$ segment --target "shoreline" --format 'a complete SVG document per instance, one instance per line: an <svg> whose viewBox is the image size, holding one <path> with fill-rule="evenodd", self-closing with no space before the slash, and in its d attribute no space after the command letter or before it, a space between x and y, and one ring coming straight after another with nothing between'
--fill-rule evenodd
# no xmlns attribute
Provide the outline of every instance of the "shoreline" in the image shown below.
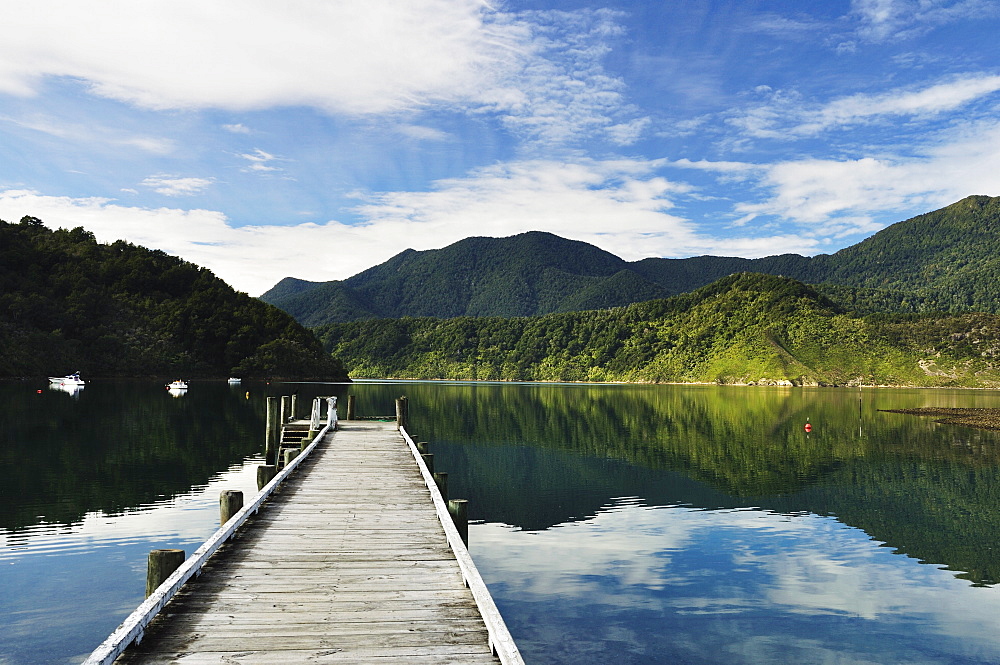
<svg viewBox="0 0 1000 665"><path fill-rule="evenodd" d="M936 423L971 427L985 430L1000 431L1000 408L927 407L917 407L919 408L896 409L877 409L881 412L896 413L923 416L944 416L935 420Z"/></svg>

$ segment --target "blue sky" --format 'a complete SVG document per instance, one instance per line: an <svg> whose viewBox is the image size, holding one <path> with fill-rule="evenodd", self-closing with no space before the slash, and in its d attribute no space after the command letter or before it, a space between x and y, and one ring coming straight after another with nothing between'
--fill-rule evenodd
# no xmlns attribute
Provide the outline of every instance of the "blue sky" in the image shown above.
<svg viewBox="0 0 1000 665"><path fill-rule="evenodd" d="M893 223L975 194L1000 195L1000 4L994 0L599 1L351 0L35 0L5 7L0 52L0 218L12 222L31 214L53 227L83 226L108 243L120 237L207 266L235 287L256 296L287 275L317 281L346 278L407 248L434 249L473 235L502 236L538 229L593 243L625 258L832 253Z"/></svg>

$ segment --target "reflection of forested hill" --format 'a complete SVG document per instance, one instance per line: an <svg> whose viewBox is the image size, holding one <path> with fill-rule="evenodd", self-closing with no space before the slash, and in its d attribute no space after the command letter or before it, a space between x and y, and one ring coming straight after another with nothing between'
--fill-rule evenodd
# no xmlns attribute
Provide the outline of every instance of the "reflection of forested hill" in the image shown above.
<svg viewBox="0 0 1000 665"><path fill-rule="evenodd" d="M910 556L965 572L961 576L976 582L1000 582L1000 554L993 544L1000 525L1000 450L992 433L939 426L916 418L877 413L865 422L865 433L859 436L856 392L790 391L725 388L654 390L641 387L580 387L517 389L442 387L423 393L414 385L406 389L414 408L416 431L432 441L438 468L448 472L452 493L470 498L472 517L536 530L593 516L620 497L638 496L650 505L678 505L712 509L757 507L786 514L807 513L831 515ZM801 427L808 417L817 426L808 437Z"/></svg>
<svg viewBox="0 0 1000 665"><path fill-rule="evenodd" d="M100 244L84 229L49 231L36 218L24 217L18 225L0 221L0 361L0 376L61 375L77 370L88 376L137 376L180 374L187 376L251 376L344 377L343 369L326 355L314 336L282 311L234 290L209 271L174 257L123 242Z"/></svg>
<svg viewBox="0 0 1000 665"><path fill-rule="evenodd" d="M261 449L264 424L259 401L251 402L224 386L197 385L198 394L172 400L160 386L131 382L87 386L76 403L65 394L36 393L20 384L1 386L4 410L0 415L3 444L0 448L0 467L18 470L0 482L0 529L16 530L39 523L70 524L95 511L114 513L142 506L189 491L193 485L204 484L216 473Z"/></svg>

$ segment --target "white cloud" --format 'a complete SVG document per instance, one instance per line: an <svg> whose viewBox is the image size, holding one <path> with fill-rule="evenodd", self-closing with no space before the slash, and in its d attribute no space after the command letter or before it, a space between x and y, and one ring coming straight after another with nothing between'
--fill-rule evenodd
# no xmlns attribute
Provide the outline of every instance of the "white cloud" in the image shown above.
<svg viewBox="0 0 1000 665"><path fill-rule="evenodd" d="M769 166L760 184L774 192L773 196L763 203L747 203L736 206L737 212L753 215L765 214L774 215L802 224L815 226L818 233L838 231L829 224L838 224L837 219L844 216L859 216L864 220L868 213L901 210L931 210L973 194L1000 196L1000 121L969 124L935 137L934 142L919 148L917 156L904 158L864 158L852 160L815 159L792 160Z"/></svg>
<svg viewBox="0 0 1000 665"><path fill-rule="evenodd" d="M319 281L345 278L379 263L408 248L435 249L472 235L506 236L531 230L543 230L596 244L627 259L698 252L719 242L697 235L686 220L668 213L674 198L688 192L690 187L656 176L657 162L619 160L605 162L585 161L577 164L537 161L510 163L482 170L466 178L441 181L431 192L397 192L372 195L357 211L367 222L355 225L339 223L233 227L223 213L207 210L154 209L127 207L108 199L55 197L18 189L0 193L0 218L17 219L27 214L41 218L49 227L85 227L105 243L122 238L141 245L162 250L207 267L239 289L257 295L288 275ZM143 184L181 193L211 184L200 180L157 176Z"/></svg>
<svg viewBox="0 0 1000 665"><path fill-rule="evenodd" d="M624 80L606 74L602 62L610 50L609 42L623 34L617 22L619 15L609 10L578 10L571 12L551 11L522 13L511 24L518 25L526 36L524 44L527 50L524 65L513 78L507 79L505 88L498 92L492 105L502 113L504 122L510 129L542 146L549 147L578 142L581 137L599 137L619 145L627 145L636 141L651 121L626 102Z"/></svg>
<svg viewBox="0 0 1000 665"><path fill-rule="evenodd" d="M877 43L916 37L938 26L960 20L982 20L997 16L1000 10L994 0L851 0L851 16L858 21L857 35L864 41Z"/></svg>
<svg viewBox="0 0 1000 665"><path fill-rule="evenodd" d="M38 94L47 79L82 80L93 94L151 109L222 109L239 111L308 105L333 114L381 114L439 108L471 113L500 113L506 125L521 136L548 145L577 142L584 134L620 144L633 143L648 123L623 98L624 83L601 67L610 41L622 35L615 13L605 10L504 13L479 0L344 0L334 3L293 0L278 4L264 0L220 0L208 4L194 0L149 0L138 4L129 0L38 0L4 8L4 39L0 41L0 92L18 95ZM226 132L248 133L244 124L227 124Z"/></svg>
<svg viewBox="0 0 1000 665"><path fill-rule="evenodd" d="M308 105L335 112L370 113L412 108L428 101L464 98L509 66L509 53L516 39L488 22L492 12L478 0L417 0L401 3L384 0L344 0L333 4L294 0L277 4L263 0L221 0L208 4L194 0L106 1L41 0L4 7L4 39L0 45L0 90L15 94L31 94L44 76L73 77L87 81L99 95L155 109L194 108L256 109L277 106Z"/></svg>
<svg viewBox="0 0 1000 665"><path fill-rule="evenodd" d="M77 121L68 122L57 118L41 114L34 114L19 118L3 117L0 120L10 123L19 127L76 143L89 144L94 151L103 148L116 149L122 147L135 148L142 152L160 156L172 153L176 147L173 141L165 138L133 135L118 129L97 124L82 124Z"/></svg>
<svg viewBox="0 0 1000 665"><path fill-rule="evenodd" d="M245 153L238 155L250 163L243 170L247 172L266 173L282 170L278 167L271 165L271 163L279 158L258 148L250 153Z"/></svg>
<svg viewBox="0 0 1000 665"><path fill-rule="evenodd" d="M661 162L624 160L563 162L531 160L483 168L466 177L439 181L432 191L383 193L371 196L369 202L357 208L359 213L388 237L408 233L415 248L438 247L470 235L505 236L531 230L543 230L598 245L628 259L675 253L705 245L686 220L666 212L674 205L672 198L691 191L687 185L666 180L654 173Z"/></svg>
<svg viewBox="0 0 1000 665"><path fill-rule="evenodd" d="M896 90L876 95L855 95L836 100L816 111L805 113L802 124L792 128L792 132L801 135L812 135L832 127L841 127L874 117L897 116L928 116L955 110L976 100L997 92L1000 88L1000 75L972 75L941 83L919 90Z"/></svg>
<svg viewBox="0 0 1000 665"><path fill-rule="evenodd" d="M140 184L151 189L160 194L167 196L191 196L199 194L213 184L214 178L177 177L168 175L154 175L144 179Z"/></svg>
<svg viewBox="0 0 1000 665"><path fill-rule="evenodd" d="M414 140L423 141L432 141L437 142L449 140L450 136L445 132L436 128L422 125L404 124L397 127L396 131L400 134Z"/></svg>
<svg viewBox="0 0 1000 665"><path fill-rule="evenodd" d="M794 91L773 91L766 89L756 91L769 97L765 103L741 111L727 121L750 137L783 139L814 136L831 129L843 129L862 123L908 117L912 119L927 119L965 107L1000 91L1000 76L987 74L967 74L921 88L901 88L877 94L857 94L839 98L824 104L810 104Z"/></svg>

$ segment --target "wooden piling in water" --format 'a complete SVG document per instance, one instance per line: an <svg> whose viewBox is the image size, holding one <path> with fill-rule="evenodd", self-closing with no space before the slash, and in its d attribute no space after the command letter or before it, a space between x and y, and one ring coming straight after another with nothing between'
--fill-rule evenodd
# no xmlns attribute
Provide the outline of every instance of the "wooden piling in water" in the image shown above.
<svg viewBox="0 0 1000 665"><path fill-rule="evenodd" d="M458 531L462 538L464 544L468 547L468 511L466 499L454 499L447 502L449 512Z"/></svg>
<svg viewBox="0 0 1000 665"><path fill-rule="evenodd" d="M149 552L147 564L146 597L150 596L175 570L183 564L186 558L185 551L180 549L157 549Z"/></svg>
<svg viewBox="0 0 1000 665"><path fill-rule="evenodd" d="M276 456L278 432L277 424L278 414L276 397L266 397L266 403L267 407L266 412L265 456L265 460L268 465L274 465L276 462Z"/></svg>
<svg viewBox="0 0 1000 665"><path fill-rule="evenodd" d="M291 396L285 395L280 397L280 406L279 431L290 420L291 406Z"/></svg>
<svg viewBox="0 0 1000 665"><path fill-rule="evenodd" d="M244 503L243 492L238 490L223 490L220 494L220 524L224 525L243 507Z"/></svg>
<svg viewBox="0 0 1000 665"><path fill-rule="evenodd" d="M431 472L443 500L447 503L448 499L448 476L447 472Z"/></svg>
<svg viewBox="0 0 1000 665"><path fill-rule="evenodd" d="M258 491L268 484L275 476L277 472L276 466L272 463L267 465L261 465L257 467L257 483Z"/></svg>
<svg viewBox="0 0 1000 665"><path fill-rule="evenodd" d="M434 458L433 454L421 454L421 458L422 458L429 472L433 475L434 471Z"/></svg>
<svg viewBox="0 0 1000 665"><path fill-rule="evenodd" d="M355 420L355 395L348 395L347 399L347 403L346 420Z"/></svg>
<svg viewBox="0 0 1000 665"><path fill-rule="evenodd" d="M397 427L405 427L409 425L408 416L408 402L407 397L403 396L395 399Z"/></svg>

